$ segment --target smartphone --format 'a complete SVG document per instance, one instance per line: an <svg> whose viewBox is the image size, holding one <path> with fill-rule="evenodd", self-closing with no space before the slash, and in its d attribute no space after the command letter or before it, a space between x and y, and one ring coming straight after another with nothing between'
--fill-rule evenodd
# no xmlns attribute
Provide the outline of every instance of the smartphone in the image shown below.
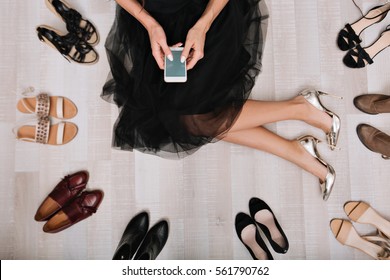
<svg viewBox="0 0 390 280"><path fill-rule="evenodd" d="M187 81L186 61L182 62L180 61L182 52L183 51L183 47L172 47L171 50L173 58L173 61L171 61L165 56L164 78L165 82L170 83L182 83Z"/></svg>

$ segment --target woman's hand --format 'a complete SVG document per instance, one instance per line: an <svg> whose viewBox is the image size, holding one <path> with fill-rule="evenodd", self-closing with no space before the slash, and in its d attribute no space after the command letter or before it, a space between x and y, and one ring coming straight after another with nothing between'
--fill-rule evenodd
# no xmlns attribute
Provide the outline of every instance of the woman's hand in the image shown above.
<svg viewBox="0 0 390 280"><path fill-rule="evenodd" d="M163 29L159 24L155 24L148 30L151 46L153 56L155 59L160 69L164 69L164 56L168 56L167 57L171 62L173 59L173 57L169 47L168 47L165 33Z"/></svg>
<svg viewBox="0 0 390 280"><path fill-rule="evenodd" d="M204 48L206 36L206 32L204 27L196 25L190 29L187 35L186 42L182 53L181 60L183 62L187 59L187 71L193 68L199 60L203 58L204 54Z"/></svg>

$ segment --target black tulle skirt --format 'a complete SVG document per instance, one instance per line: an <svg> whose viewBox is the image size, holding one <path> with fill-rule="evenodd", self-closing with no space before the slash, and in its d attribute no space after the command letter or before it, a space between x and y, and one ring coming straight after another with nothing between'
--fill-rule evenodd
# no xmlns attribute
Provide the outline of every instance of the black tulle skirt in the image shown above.
<svg viewBox="0 0 390 280"><path fill-rule="evenodd" d="M125 150L135 150L168 158L181 158L194 152L205 144L216 141L222 137L234 123L238 116L253 87L260 70L268 15L264 0L230 0L213 23L206 36L204 56L188 74L187 83L165 83L163 71L159 69L151 51L148 33L140 23L118 5L114 23L105 44L111 71L103 89L102 98L117 105L120 112L113 131L113 147ZM167 37L168 45L185 41L188 30L195 24L207 6L208 0L146 0L145 9L162 25Z"/></svg>

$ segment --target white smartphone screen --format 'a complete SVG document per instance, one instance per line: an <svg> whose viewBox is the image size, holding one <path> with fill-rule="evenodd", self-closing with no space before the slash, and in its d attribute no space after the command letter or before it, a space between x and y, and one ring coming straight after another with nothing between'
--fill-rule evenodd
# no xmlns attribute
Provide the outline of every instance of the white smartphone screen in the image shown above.
<svg viewBox="0 0 390 280"><path fill-rule="evenodd" d="M186 67L186 62L181 63L181 61L180 61L183 48L171 48L172 55L173 57L173 61L171 61L165 57L165 59L164 80L167 82L186 82L187 78Z"/></svg>

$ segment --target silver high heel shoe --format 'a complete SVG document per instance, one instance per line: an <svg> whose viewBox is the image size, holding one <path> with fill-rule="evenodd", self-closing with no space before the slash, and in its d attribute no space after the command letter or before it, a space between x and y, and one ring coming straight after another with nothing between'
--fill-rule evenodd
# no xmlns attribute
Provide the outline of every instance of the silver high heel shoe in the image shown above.
<svg viewBox="0 0 390 280"><path fill-rule="evenodd" d="M324 166L326 167L328 172L324 181L320 180L320 186L324 202L325 201L329 198L335 181L336 175L335 171L332 166L327 163L322 159L317 150L317 144L321 141L316 138L312 136L308 135L300 137L296 140L304 147L304 149L308 152L315 158Z"/></svg>
<svg viewBox="0 0 390 280"><path fill-rule="evenodd" d="M316 108L319 110L323 111L329 115L332 119L332 125L330 131L331 132L326 133L326 137L328 145L332 151L333 150L335 149L338 141L340 129L341 121L339 117L334 113L330 111L325 107L322 104L320 99L320 95L326 95L339 98L342 99L342 97L337 96L326 93L312 89L306 89L299 93L299 95L301 95L311 104Z"/></svg>

